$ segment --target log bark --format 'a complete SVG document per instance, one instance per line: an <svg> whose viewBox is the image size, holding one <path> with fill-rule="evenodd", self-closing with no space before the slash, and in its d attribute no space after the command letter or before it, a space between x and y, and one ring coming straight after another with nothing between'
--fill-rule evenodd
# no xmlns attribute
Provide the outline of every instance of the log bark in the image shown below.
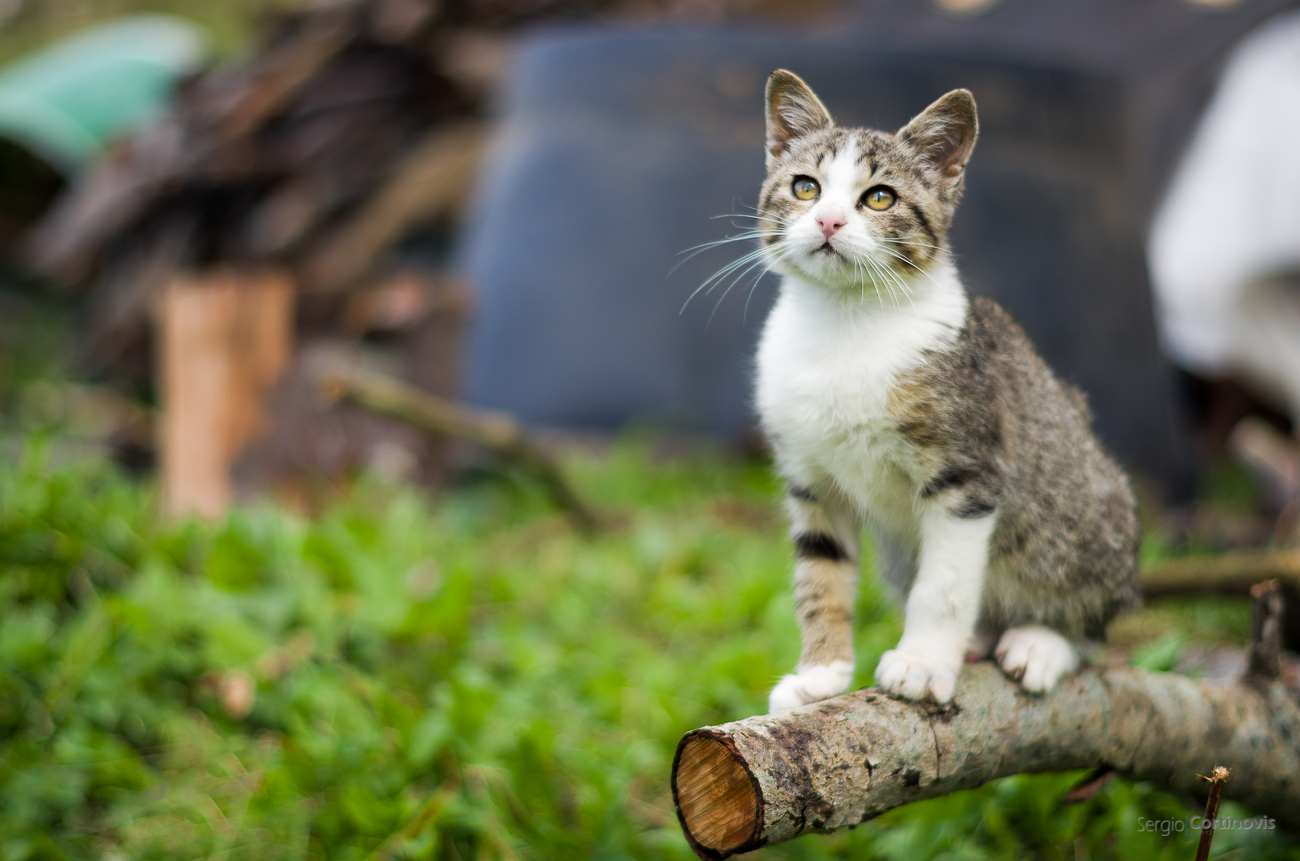
<svg viewBox="0 0 1300 861"><path fill-rule="evenodd" d="M672 786L680 822L691 845L702 858L719 859L805 834L851 827L899 806L969 788L1012 774L1109 767L1130 778L1154 781L1174 791L1205 793L1195 774L1221 762L1233 766L1231 797L1275 819L1283 827L1300 828L1300 705L1293 693L1278 682L1253 677L1240 683L1217 684L1127 668L1089 668L1061 682L1048 696L1027 696L989 661L964 668L954 705L945 710L893 698L872 687L782 714L761 716L689 732L679 744L673 766Z"/></svg>

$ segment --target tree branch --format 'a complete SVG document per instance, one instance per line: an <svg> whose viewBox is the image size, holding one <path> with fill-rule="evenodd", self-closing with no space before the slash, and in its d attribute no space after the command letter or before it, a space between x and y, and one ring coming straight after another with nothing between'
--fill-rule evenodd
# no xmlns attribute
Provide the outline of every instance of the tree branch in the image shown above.
<svg viewBox="0 0 1300 861"><path fill-rule="evenodd" d="M849 827L901 805L974 787L1011 774L1109 766L1129 778L1154 781L1178 792L1205 792L1194 775L1197 763L1230 761L1234 767L1233 798L1277 819L1285 827L1300 828L1300 703L1280 683L1218 684L1124 668L1086 670L1061 682L1047 697L1028 696L989 661L964 667L954 707L943 711L889 697L873 687L785 713L758 717L689 732L679 743L671 780L680 822L692 846L702 858L717 859L812 832Z"/></svg>
<svg viewBox="0 0 1300 861"><path fill-rule="evenodd" d="M1276 579L1294 589L1300 588L1300 548L1268 552L1233 552L1215 556L1182 558L1165 561L1143 570L1141 579L1143 594L1148 598L1174 595L1216 593L1247 593L1253 585L1263 580Z"/></svg>
<svg viewBox="0 0 1300 861"><path fill-rule="evenodd" d="M428 433L467 440L520 467L537 479L554 502L572 515L580 527L586 531L595 531L599 525L599 519L574 491L553 459L529 437L518 421L506 413L476 409L429 394L401 381L385 375L353 369L336 369L327 374L322 383L328 399L349 404L405 422Z"/></svg>

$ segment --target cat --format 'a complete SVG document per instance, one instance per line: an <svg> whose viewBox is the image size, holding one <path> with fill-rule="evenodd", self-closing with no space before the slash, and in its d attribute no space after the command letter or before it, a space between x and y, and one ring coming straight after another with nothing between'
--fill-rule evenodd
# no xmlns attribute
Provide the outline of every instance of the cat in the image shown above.
<svg viewBox="0 0 1300 861"><path fill-rule="evenodd" d="M838 127L814 92L795 74L777 69L767 83L767 177L762 187L757 230L769 266L782 276L780 292L762 331L757 358L756 398L761 424L786 484L796 557L794 591L803 649L795 672L782 678L769 695L771 712L787 710L847 691L855 671L852 622L862 526L870 528L882 578L905 608L904 633L875 668L877 686L904 699L950 704L963 662L994 654L1002 670L1031 692L1045 692L1079 665L1079 646L1102 636L1111 617L1138 602L1136 501L1126 476L1094 435L1084 395L1056 378L1009 315L993 301L967 296L946 239L978 132L976 104L969 90L950 91L895 133Z"/></svg>

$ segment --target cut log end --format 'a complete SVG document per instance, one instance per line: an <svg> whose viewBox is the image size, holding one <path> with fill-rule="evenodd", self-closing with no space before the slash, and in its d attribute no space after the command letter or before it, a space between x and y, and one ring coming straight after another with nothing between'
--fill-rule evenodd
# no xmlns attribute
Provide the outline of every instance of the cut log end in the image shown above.
<svg viewBox="0 0 1300 861"><path fill-rule="evenodd" d="M682 826L691 844L703 858L720 858L751 847L762 831L761 808L758 786L742 759L725 740L703 733L692 733L682 740L673 769L673 792Z"/></svg>

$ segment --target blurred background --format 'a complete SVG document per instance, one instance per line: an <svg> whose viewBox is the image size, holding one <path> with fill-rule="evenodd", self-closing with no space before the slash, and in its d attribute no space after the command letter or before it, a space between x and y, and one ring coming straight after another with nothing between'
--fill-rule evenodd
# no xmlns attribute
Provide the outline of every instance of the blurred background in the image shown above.
<svg viewBox="0 0 1300 861"><path fill-rule="evenodd" d="M974 2L430 3L391 0L190 10L91 2L7 4L0 81L0 243L11 279L75 304L77 337L68 368L116 409L110 444L123 463L164 466L177 507L219 512L233 496L269 488L310 498L313 486L375 465L429 482L447 477L449 450L412 433L336 410L319 394L321 369L336 362L388 372L429 393L510 412L534 427L607 434L629 425L753 446L749 357L775 287L758 268L736 272L687 299L738 253L732 244L691 256L683 252L739 232L761 182L762 86L772 67L799 69L844 123L896 128L947 88L970 87L981 105L983 135L952 243L971 288L1007 304L1059 372L1089 393L1101 435L1158 500L1186 502L1202 469L1232 446L1231 430L1250 412L1285 436L1300 399L1294 272L1296 223L1289 148L1298 121L1289 51L1296 31L1285 2ZM265 340L264 367L227 370L239 392L197 390L202 338ZM221 441L195 439L223 422L179 403L175 423L142 414L166 401L167 381L235 424ZM206 301L199 330L185 330L186 308ZM262 303L250 335L235 306ZM185 343L173 354L164 348L171 330Z"/></svg>
<svg viewBox="0 0 1300 861"><path fill-rule="evenodd" d="M1300 4L1289 0L710 0L0 0L0 640L0 854L4 857L687 857L667 793L667 762L682 731L756 712L797 649L778 499L751 408L752 349L777 285L757 267L710 278L750 248L716 242L745 231L763 174L763 83L777 66L804 76L840 123L895 129L949 88L973 90L982 130L950 241L970 290L1007 305L1058 373L1087 392L1101 436L1135 477L1143 500L1146 563L1240 549L1300 583L1300 445ZM1136 813L1182 811L1179 801L1119 780L1082 805L1057 805L1071 778L1016 778L975 794L913 807L789 857L1029 857L1155 857L1182 844L1126 827ZM1111 632L1117 660L1209 674L1233 672L1247 621L1239 584L1205 581L1171 590L1215 596L1164 598ZM895 612L868 586L859 605L861 651L876 655L898 635ZM1234 836L1224 850L1300 858L1279 836Z"/></svg>

